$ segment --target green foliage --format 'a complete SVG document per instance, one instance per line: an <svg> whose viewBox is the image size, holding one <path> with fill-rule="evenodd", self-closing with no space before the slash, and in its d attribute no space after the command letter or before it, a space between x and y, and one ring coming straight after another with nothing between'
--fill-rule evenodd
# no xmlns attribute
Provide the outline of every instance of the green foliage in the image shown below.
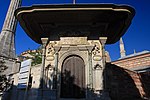
<svg viewBox="0 0 150 100"><path fill-rule="evenodd" d="M26 51L26 54L32 55L30 56L21 56L24 57L20 59L21 61L29 59L32 59L32 66L34 66L38 64L41 64L42 62L42 45L41 45L35 50L30 50L30 49Z"/></svg>
<svg viewBox="0 0 150 100"><path fill-rule="evenodd" d="M37 48L36 52L32 52L30 53L33 57L34 55L34 58L32 62L32 66L39 64L43 63L42 62L42 45L41 45Z"/></svg>
<svg viewBox="0 0 150 100"><path fill-rule="evenodd" d="M32 62L32 66L39 64L43 63L42 62L42 58L41 53L36 53L38 52L34 53L32 51L31 55L35 57L34 58Z"/></svg>

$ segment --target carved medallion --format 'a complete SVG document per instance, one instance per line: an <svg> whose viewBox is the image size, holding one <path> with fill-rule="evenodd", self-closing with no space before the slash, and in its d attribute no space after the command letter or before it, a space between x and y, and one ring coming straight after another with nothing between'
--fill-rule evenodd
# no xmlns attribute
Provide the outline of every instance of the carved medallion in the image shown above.
<svg viewBox="0 0 150 100"><path fill-rule="evenodd" d="M50 42L48 46L48 50L47 48L48 52L47 50L46 60L50 61L54 60L54 52L55 54L54 45L57 43L53 42Z"/></svg>

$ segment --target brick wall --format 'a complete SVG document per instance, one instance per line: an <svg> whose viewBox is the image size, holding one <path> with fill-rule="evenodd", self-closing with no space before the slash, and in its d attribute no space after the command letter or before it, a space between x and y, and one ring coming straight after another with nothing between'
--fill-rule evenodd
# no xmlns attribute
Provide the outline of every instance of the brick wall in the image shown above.
<svg viewBox="0 0 150 100"><path fill-rule="evenodd" d="M131 68L142 66L140 67L145 66L149 66L150 64L150 53L145 53L147 54L143 54L136 56L126 58L117 60L117 61L112 62L112 64L114 64L124 68L128 68L126 69Z"/></svg>

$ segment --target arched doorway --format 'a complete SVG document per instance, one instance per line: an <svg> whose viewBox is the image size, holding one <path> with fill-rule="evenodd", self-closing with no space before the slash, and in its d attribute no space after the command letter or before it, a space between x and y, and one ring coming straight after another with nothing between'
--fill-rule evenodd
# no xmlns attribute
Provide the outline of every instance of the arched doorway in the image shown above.
<svg viewBox="0 0 150 100"><path fill-rule="evenodd" d="M85 65L83 59L81 57L74 55L67 57L64 61L62 66L61 79L61 98L84 98L85 96Z"/></svg>

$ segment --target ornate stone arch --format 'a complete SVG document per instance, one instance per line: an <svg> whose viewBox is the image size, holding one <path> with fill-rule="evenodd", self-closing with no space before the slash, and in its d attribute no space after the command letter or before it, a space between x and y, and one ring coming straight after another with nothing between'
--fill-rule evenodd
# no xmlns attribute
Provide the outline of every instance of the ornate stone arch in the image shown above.
<svg viewBox="0 0 150 100"><path fill-rule="evenodd" d="M65 59L70 56L75 55L81 58L83 61L85 65L84 64L85 68L85 86L87 86L88 80L88 69L89 71L88 67L89 69L88 55L88 51L84 50L86 51L72 50L68 50L70 51L65 51L62 53L63 52L59 53L58 62L58 67L59 73L61 73L62 69L62 66ZM60 91L61 87L59 87L59 97L60 95ZM59 80L60 82L61 85L61 79ZM58 74L60 75L62 74ZM58 76L60 77L62 76Z"/></svg>
<svg viewBox="0 0 150 100"><path fill-rule="evenodd" d="M60 55L59 56L58 60L59 58L58 63L58 68L61 72L61 67L63 63L63 62L67 57L72 55L76 55L82 58L85 64L85 66L89 65L85 62L88 62L88 52L83 51L85 52L83 54L81 50L81 52L79 51L67 51L62 54Z"/></svg>

